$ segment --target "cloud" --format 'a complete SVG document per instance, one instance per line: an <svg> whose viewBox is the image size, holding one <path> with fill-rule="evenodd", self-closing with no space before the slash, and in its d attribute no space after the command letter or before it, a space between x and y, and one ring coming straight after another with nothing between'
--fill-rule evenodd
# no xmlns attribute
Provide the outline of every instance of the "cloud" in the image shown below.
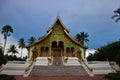
<svg viewBox="0 0 120 80"><path fill-rule="evenodd" d="M7 53L7 49L8 49L10 45L15 45L16 46L18 50L18 54L15 55L18 57L22 56L21 55L21 49L18 48L18 43L16 39L15 39L11 36L9 37L8 38L6 46L5 54L7 54L11 55L11 53ZM3 46L4 44L4 40L2 35L0 35L0 41L1 45L0 46ZM23 58L25 56L27 56L27 50L25 49L23 49L23 55L22 53Z"/></svg>
<svg viewBox="0 0 120 80"><path fill-rule="evenodd" d="M86 57L89 56L90 53L94 54L93 53L97 50L92 49L88 49L86 52Z"/></svg>

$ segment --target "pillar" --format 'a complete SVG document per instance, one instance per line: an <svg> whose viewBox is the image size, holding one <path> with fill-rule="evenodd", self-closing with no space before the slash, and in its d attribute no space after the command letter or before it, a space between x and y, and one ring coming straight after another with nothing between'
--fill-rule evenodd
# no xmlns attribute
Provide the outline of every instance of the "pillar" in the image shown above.
<svg viewBox="0 0 120 80"><path fill-rule="evenodd" d="M49 46L49 56L51 56L51 46Z"/></svg>
<svg viewBox="0 0 120 80"><path fill-rule="evenodd" d="M30 48L27 48L28 52L28 58L30 58Z"/></svg>
<svg viewBox="0 0 120 80"><path fill-rule="evenodd" d="M75 51L74 49L75 57L77 57L77 48L79 47L75 46Z"/></svg>
<svg viewBox="0 0 120 80"><path fill-rule="evenodd" d="M84 57L85 59L86 57L86 49L83 49Z"/></svg>
<svg viewBox="0 0 120 80"><path fill-rule="evenodd" d="M66 47L64 45L64 52L63 56L66 56L67 57L66 51Z"/></svg>
<svg viewBox="0 0 120 80"><path fill-rule="evenodd" d="M40 48L41 47L37 46L37 57L41 56L40 55Z"/></svg>

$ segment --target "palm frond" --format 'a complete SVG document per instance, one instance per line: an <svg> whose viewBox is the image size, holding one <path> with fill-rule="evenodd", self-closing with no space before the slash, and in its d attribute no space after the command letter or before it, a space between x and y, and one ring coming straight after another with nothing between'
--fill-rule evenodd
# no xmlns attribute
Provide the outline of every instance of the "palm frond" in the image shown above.
<svg viewBox="0 0 120 80"><path fill-rule="evenodd" d="M31 44L35 42L36 40L36 38L32 36L31 36L28 41L30 41L27 43Z"/></svg>
<svg viewBox="0 0 120 80"><path fill-rule="evenodd" d="M115 11L113 12L119 14L120 14L120 8L119 8Z"/></svg>
<svg viewBox="0 0 120 80"><path fill-rule="evenodd" d="M85 42L89 42L89 40L87 38L89 37L88 33L82 32L81 32L77 34L76 37L77 41L81 43L83 46Z"/></svg>
<svg viewBox="0 0 120 80"><path fill-rule="evenodd" d="M21 48L25 48L25 43L24 38L20 38L18 42L20 43L18 44L19 46L17 47Z"/></svg>
<svg viewBox="0 0 120 80"><path fill-rule="evenodd" d="M91 40L85 39L85 42L89 42Z"/></svg>
<svg viewBox="0 0 120 80"><path fill-rule="evenodd" d="M7 53L12 53L13 54L18 53L18 50L17 50L15 45L10 45L10 46L7 51Z"/></svg>
<svg viewBox="0 0 120 80"><path fill-rule="evenodd" d="M120 16L119 15L115 15L110 18L114 19L116 17Z"/></svg>
<svg viewBox="0 0 120 80"><path fill-rule="evenodd" d="M120 18L117 18L116 21L117 23L120 19Z"/></svg>

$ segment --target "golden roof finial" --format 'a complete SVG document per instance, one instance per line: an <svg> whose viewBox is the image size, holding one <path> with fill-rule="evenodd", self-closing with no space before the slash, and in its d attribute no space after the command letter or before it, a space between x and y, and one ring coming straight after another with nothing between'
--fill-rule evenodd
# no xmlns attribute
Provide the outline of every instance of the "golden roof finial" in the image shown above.
<svg viewBox="0 0 120 80"><path fill-rule="evenodd" d="M57 13L57 18L60 18L59 11Z"/></svg>

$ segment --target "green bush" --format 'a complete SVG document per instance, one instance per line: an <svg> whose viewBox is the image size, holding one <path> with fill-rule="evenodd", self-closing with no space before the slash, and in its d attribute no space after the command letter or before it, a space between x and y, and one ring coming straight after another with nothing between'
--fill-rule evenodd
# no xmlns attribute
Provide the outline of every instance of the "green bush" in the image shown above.
<svg viewBox="0 0 120 80"><path fill-rule="evenodd" d="M3 49L1 47L0 50L0 67L2 64L6 64L7 62L7 60L3 53Z"/></svg>
<svg viewBox="0 0 120 80"><path fill-rule="evenodd" d="M87 57L88 61L107 61L105 60L112 61L116 61L120 66L120 41L117 41L110 43L101 47L97 49L96 50L94 53L95 54L91 54Z"/></svg>
<svg viewBox="0 0 120 80"><path fill-rule="evenodd" d="M21 58L22 57L17 57L15 54L14 56L6 54L5 57L6 57L8 61L26 61L27 57L28 56Z"/></svg>
<svg viewBox="0 0 120 80"><path fill-rule="evenodd" d="M110 73L104 76L107 78L111 80L120 80L120 72L115 72L117 73Z"/></svg>
<svg viewBox="0 0 120 80"><path fill-rule="evenodd" d="M0 80L15 80L14 77L15 76L9 75L2 74L1 76L0 74Z"/></svg>

